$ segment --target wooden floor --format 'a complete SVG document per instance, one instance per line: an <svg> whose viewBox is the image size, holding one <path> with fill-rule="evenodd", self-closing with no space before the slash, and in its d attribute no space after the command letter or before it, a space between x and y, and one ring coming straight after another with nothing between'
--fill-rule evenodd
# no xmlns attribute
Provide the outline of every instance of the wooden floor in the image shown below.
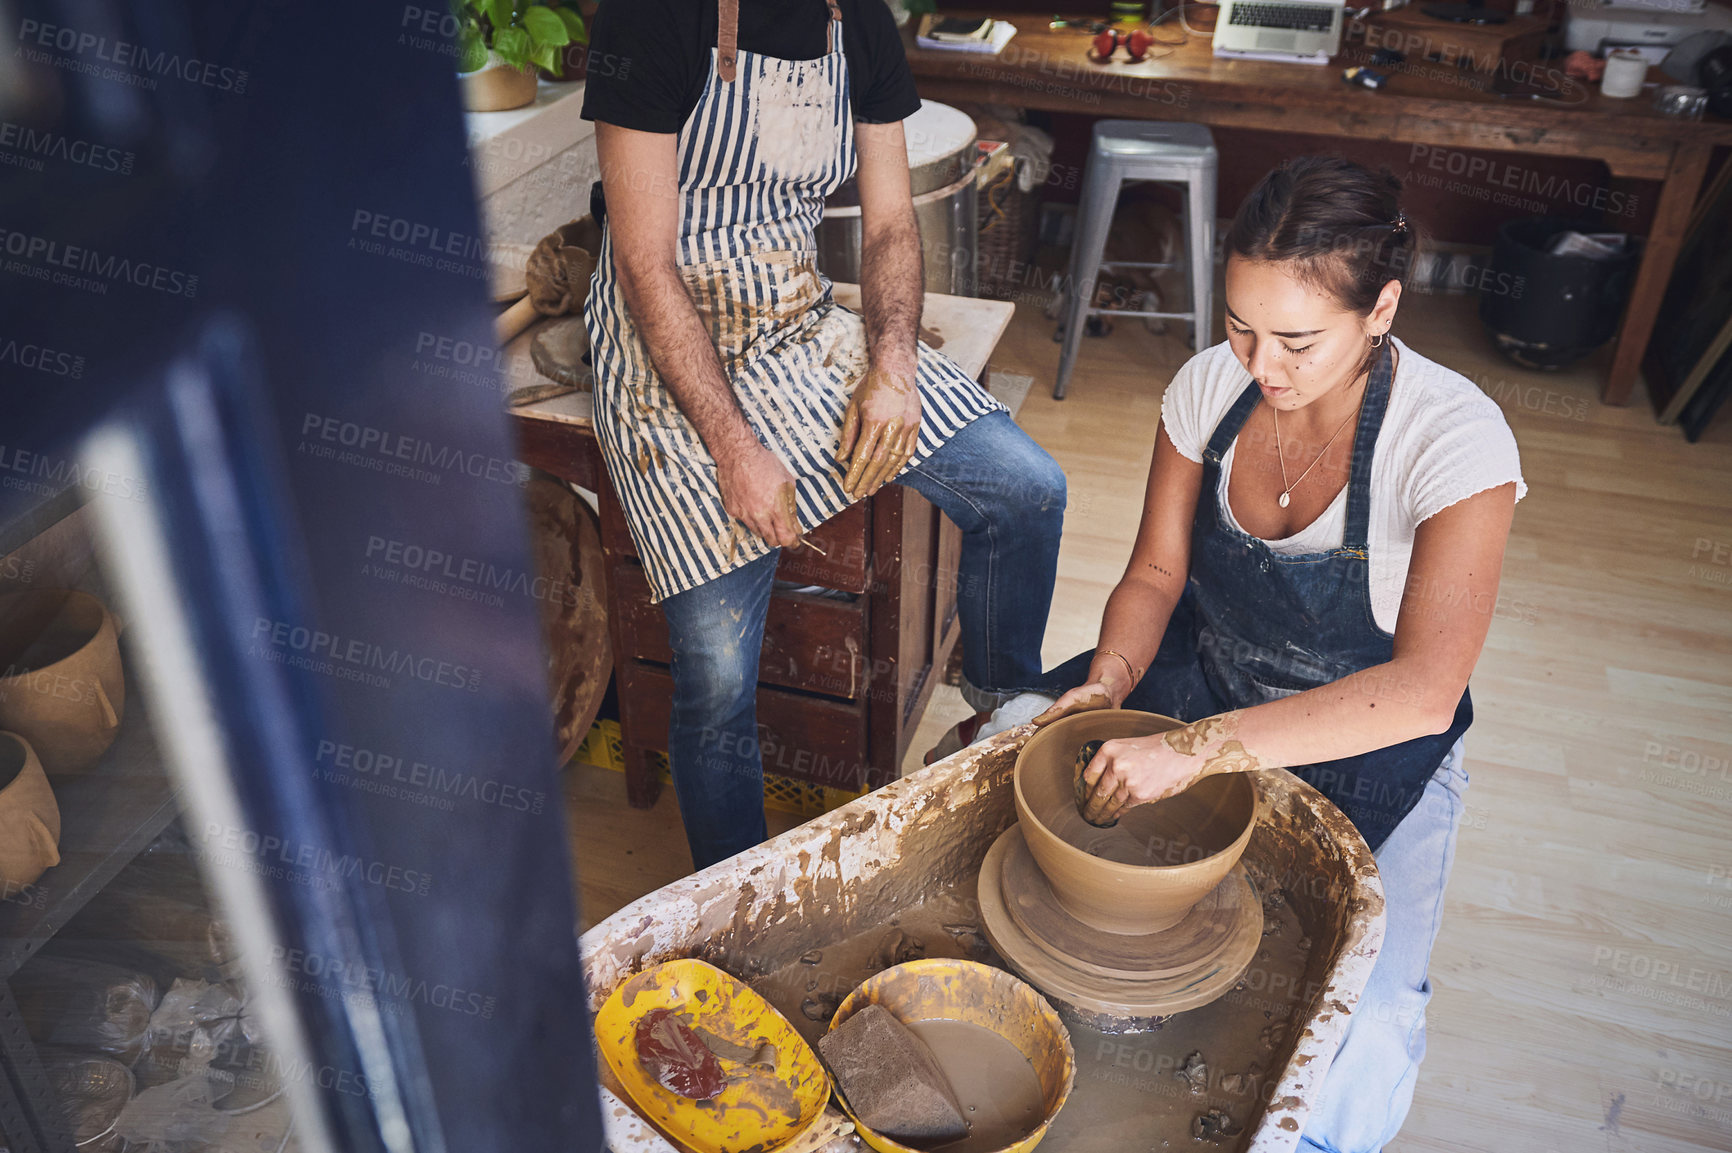
<svg viewBox="0 0 1732 1153"><path fill-rule="evenodd" d="M1695 446L1655 423L1644 396L1624 410L1600 407L1592 366L1549 376L1515 369L1489 348L1468 297L1409 297L1396 333L1421 352L1475 379L1500 402L1519 440L1530 494L1518 509L1492 634L1473 681L1477 718L1466 745L1472 788L1433 969L1430 1044L1412 1114L1391 1151L1732 1151L1732 414ZM1065 402L1049 397L1058 350L1039 311L1024 305L993 361L994 371L1035 377L1018 420L1062 464L1071 485L1057 590L1044 648L1049 665L1094 643L1101 610L1129 552L1165 383L1188 355L1183 342L1122 321L1110 338L1087 341ZM648 813L626 807L622 776L584 767L567 777L585 927L691 868L671 794ZM968 711L954 691L940 687L915 743L916 754Z"/></svg>

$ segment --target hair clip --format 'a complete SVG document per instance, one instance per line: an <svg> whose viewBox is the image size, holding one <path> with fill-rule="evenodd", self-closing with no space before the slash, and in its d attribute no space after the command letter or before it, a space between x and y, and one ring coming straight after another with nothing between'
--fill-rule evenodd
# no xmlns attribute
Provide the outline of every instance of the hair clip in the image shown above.
<svg viewBox="0 0 1732 1153"><path fill-rule="evenodd" d="M1397 234L1406 234L1409 230L1408 222L1404 214L1400 213L1390 225L1393 232Z"/></svg>

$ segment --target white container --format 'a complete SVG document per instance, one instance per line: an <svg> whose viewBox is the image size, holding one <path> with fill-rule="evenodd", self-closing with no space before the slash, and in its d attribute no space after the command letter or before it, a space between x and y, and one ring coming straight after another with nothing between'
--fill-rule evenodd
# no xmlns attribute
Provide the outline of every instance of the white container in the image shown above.
<svg viewBox="0 0 1732 1153"><path fill-rule="evenodd" d="M1606 64L1600 87L1603 95L1616 98L1630 98L1640 95L1648 67L1647 58L1640 52L1629 49L1620 49L1607 52Z"/></svg>

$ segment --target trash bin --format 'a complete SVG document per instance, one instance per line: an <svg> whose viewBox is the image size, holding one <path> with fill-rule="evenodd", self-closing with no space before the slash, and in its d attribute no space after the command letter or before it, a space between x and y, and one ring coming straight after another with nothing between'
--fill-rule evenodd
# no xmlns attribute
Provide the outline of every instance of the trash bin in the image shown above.
<svg viewBox="0 0 1732 1153"><path fill-rule="evenodd" d="M1557 217L1538 217L1508 221L1499 227L1490 270L1480 283L1480 316L1499 350L1523 367L1549 371L1563 367L1600 347L1615 333L1639 259L1640 239L1628 236L1621 251L1603 258L1553 254L1548 250L1556 237L1567 231L1590 233L1606 231L1596 222Z"/></svg>
<svg viewBox="0 0 1732 1153"><path fill-rule="evenodd" d="M976 159L976 131L973 119L954 107L923 99L921 109L903 122L917 219L922 237L925 286L927 290L971 297L977 293L975 267L978 221L974 174ZM816 232L818 268L833 280L857 282L861 279L862 222L856 182L851 179L829 198Z"/></svg>

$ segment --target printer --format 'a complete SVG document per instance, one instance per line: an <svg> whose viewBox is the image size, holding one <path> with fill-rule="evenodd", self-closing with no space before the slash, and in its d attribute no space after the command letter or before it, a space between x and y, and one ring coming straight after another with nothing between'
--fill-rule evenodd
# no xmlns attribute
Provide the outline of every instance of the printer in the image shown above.
<svg viewBox="0 0 1732 1153"><path fill-rule="evenodd" d="M1696 33L1717 30L1732 31L1732 8L1699 0L1617 0L1610 4L1582 7L1571 4L1565 19L1564 40L1566 50L1599 53L1608 48L1633 47L1649 49L1650 63L1656 63L1674 46ZM1692 2L1697 10L1688 10Z"/></svg>

